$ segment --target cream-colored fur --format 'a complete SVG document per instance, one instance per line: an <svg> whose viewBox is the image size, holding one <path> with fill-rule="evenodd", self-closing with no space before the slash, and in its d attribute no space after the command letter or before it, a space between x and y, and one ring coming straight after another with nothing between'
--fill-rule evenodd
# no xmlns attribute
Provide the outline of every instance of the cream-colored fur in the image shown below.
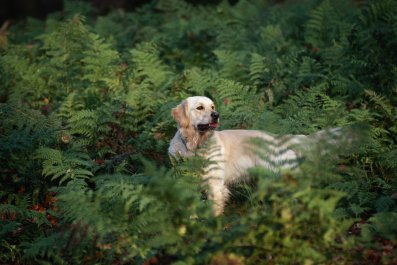
<svg viewBox="0 0 397 265"><path fill-rule="evenodd" d="M209 194L209 198L214 201L214 212L217 216L222 213L226 202L229 196L229 192L228 187L233 183L244 180L248 177L247 170L252 167L259 166L275 171L286 169L291 169L297 167L300 155L295 146L308 143L308 136L300 135L288 135L281 137L271 134L254 130L228 130L220 131L210 130L200 131L198 125L203 124L209 124L214 121L210 114L215 112L215 107L213 101L207 97L195 96L186 99L176 107L172 109L172 115L178 123L178 130L171 142L169 148L169 154L174 158L190 156L199 154L213 162L209 167L204 170L205 174L202 177L207 183L210 189ZM260 152L257 147L258 143L253 143L252 139L260 139L262 148ZM211 148L200 149L204 144L210 142Z"/></svg>

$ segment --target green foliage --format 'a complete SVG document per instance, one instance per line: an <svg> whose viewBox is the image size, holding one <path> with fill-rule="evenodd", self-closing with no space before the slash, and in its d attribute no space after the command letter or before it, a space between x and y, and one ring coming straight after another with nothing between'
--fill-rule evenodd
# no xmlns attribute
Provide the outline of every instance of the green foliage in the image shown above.
<svg viewBox="0 0 397 265"><path fill-rule="evenodd" d="M241 225L255 226L255 229L246 229L246 236L239 236L234 243L241 247L258 246L259 249L255 251L251 250L252 254L248 256L247 263L252 264L259 262L265 257L272 260L278 264L289 264L291 257L299 264L308 263L322 263L328 261L331 265L335 260L335 249L346 249L350 243L348 238L343 235L350 225L349 221L336 220L333 216L333 211L343 194L332 190L320 189L311 189L306 181L312 181L302 176L305 184L297 185L297 180L290 177L273 176L267 179L260 175L258 190L255 196L259 197L260 201L266 200L266 204L257 204L254 209L257 212ZM338 244L334 240L342 235L341 239ZM298 247L301 251L295 251ZM257 225L261 223L267 225Z"/></svg>
<svg viewBox="0 0 397 265"><path fill-rule="evenodd" d="M241 84L237 82L230 80L225 79L221 79L218 84L217 91L220 99L223 99L223 103L219 107L219 111L224 115L226 120L225 125L232 128L236 126L243 127L249 127L258 114L255 110L263 104L263 102L259 96L254 90L249 87L245 87Z"/></svg>
<svg viewBox="0 0 397 265"><path fill-rule="evenodd" d="M8 46L0 47L0 191L0 262L7 264L246 264L346 264L395 263L397 240L396 234L397 148L397 56L395 52L397 41L397 6L394 0L364 1L322 0L269 2L240 0L232 6L228 1L206 5L193 5L181 0L152 1L134 11L114 10L100 16L89 3L66 0L62 12L52 14L44 21L29 19L17 23L6 35ZM193 95L206 95L214 100L220 113L222 129L253 128L279 134L310 134L329 127L346 126L363 122L368 124L368 139L359 136L364 127L348 127L342 132L353 132L358 143L346 142L341 146L322 143L306 156L298 171L270 173L258 167L250 172L255 185L243 184L234 188L231 201L222 217L212 217L211 202L205 199L206 189L199 177L206 162L196 157L172 164L167 155L168 143L177 129L169 111L183 99ZM257 143L259 149L268 150Z"/></svg>
<svg viewBox="0 0 397 265"><path fill-rule="evenodd" d="M373 239L374 235L377 234L383 237L391 240L395 240L395 233L396 235L395 226L392 224L397 220L397 216L395 212L388 212L386 213L379 213L369 218L368 222L363 228L363 237L365 240L369 240Z"/></svg>
<svg viewBox="0 0 397 265"><path fill-rule="evenodd" d="M43 148L38 149L36 155L37 159L43 160L42 166L43 170L42 174L47 177L52 176L51 180L54 180L60 178L60 184L66 180L78 178L87 179L93 175L90 170L92 167L92 163L89 156L87 154L74 152L63 153L62 151L54 149L42 147Z"/></svg>

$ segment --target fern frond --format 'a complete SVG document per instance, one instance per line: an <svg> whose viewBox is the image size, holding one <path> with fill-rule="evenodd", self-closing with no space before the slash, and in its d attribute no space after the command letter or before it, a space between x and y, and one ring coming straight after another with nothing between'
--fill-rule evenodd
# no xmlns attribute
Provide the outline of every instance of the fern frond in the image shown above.
<svg viewBox="0 0 397 265"><path fill-rule="evenodd" d="M260 42L258 45L258 50L265 53L265 54L273 52L278 52L282 50L286 45L286 43L282 30L279 25L267 25L267 26L260 28Z"/></svg>
<svg viewBox="0 0 397 265"><path fill-rule="evenodd" d="M270 70L266 63L265 62L265 58L257 53L253 53L252 55L251 53L251 62L249 68L249 74L251 82L255 85L258 86L262 85L269 82L271 78L270 74Z"/></svg>
<svg viewBox="0 0 397 265"><path fill-rule="evenodd" d="M34 258L47 256L51 256L52 253L59 251L59 249L58 248L62 246L65 242L64 243L64 239L59 233L55 233L48 236L45 236L37 238L32 242L24 244L25 249L24 254L25 258L30 259Z"/></svg>
<svg viewBox="0 0 397 265"><path fill-rule="evenodd" d="M158 89L162 88L165 84L171 80L172 76L172 72L159 58L159 53L156 46L152 43L146 43L140 45L134 49L130 51L132 57L131 59L135 67L135 74L137 79L139 80L139 78L151 83Z"/></svg>
<svg viewBox="0 0 397 265"><path fill-rule="evenodd" d="M11 215L16 215L16 217L26 221L27 220L36 222L38 226L45 225L50 225L50 224L45 215L45 213L38 212L33 210L26 209L10 204L0 204L0 213L8 216Z"/></svg>
<svg viewBox="0 0 397 265"><path fill-rule="evenodd" d="M326 93L326 89L328 85L324 83L320 85L311 87L305 91L300 91L295 95L290 96L276 112L281 113L280 110L285 114L290 123L291 129L296 126L296 128L301 128L302 124L305 124L305 133L317 131L320 128L335 126L339 121L340 115L344 110L341 102L330 97ZM299 133L295 128L291 132ZM316 126L312 125L316 124Z"/></svg>
<svg viewBox="0 0 397 265"><path fill-rule="evenodd" d="M83 103L79 97L77 97L77 93L73 92L66 97L61 105L58 110L58 116L65 119L70 119L76 111L82 110L84 108L84 104Z"/></svg>
<svg viewBox="0 0 397 265"><path fill-rule="evenodd" d="M71 130L70 130L72 134L80 134L85 136L89 139L93 139L96 133L96 130L98 126L99 117L98 116L98 112L97 112L93 110L81 110L73 113L73 117L72 115L69 120L70 127L71 125Z"/></svg>
<svg viewBox="0 0 397 265"><path fill-rule="evenodd" d="M263 105L263 101L262 96L257 94L254 90L237 82L231 80L225 79L220 79L217 89L218 94L221 100L223 100L223 104L218 104L220 111L225 118L225 119L229 120L229 126L249 126L257 116L259 113L258 105L259 106ZM235 111L238 109L240 111Z"/></svg>
<svg viewBox="0 0 397 265"><path fill-rule="evenodd" d="M91 171L93 164L89 156L85 154L81 154L77 155L73 152L63 152L59 150L44 147L37 150L35 158L42 161L43 171L42 169L42 174L47 177L52 177L51 180L61 179L58 181L61 183L74 179L86 179L91 177L94 175Z"/></svg>
<svg viewBox="0 0 397 265"><path fill-rule="evenodd" d="M218 60L221 67L220 70L222 77L230 79L237 81L245 80L248 69L244 63L247 54L243 52L239 52L224 50L215 50L214 53Z"/></svg>
<svg viewBox="0 0 397 265"><path fill-rule="evenodd" d="M184 76L186 80L186 86L189 92L193 95L205 95L207 91L208 92L212 92L216 86L217 82L216 74L212 71L208 69L202 70L197 68L194 68L187 70L184 72Z"/></svg>
<svg viewBox="0 0 397 265"><path fill-rule="evenodd" d="M329 0L324 0L311 12L310 17L307 23L306 28L306 39L308 43L312 43L315 47L323 47L329 40L329 36L335 35L335 33L329 31L336 28L330 26L334 24L340 20L333 6Z"/></svg>
<svg viewBox="0 0 397 265"><path fill-rule="evenodd" d="M97 35L92 33L88 35L90 40L91 40L90 47L83 53L84 57L81 61L84 63L83 70L85 73L83 79L90 81L92 85L99 86L106 85L110 90L116 92L121 90L122 86L120 78L118 78L117 73L120 69L120 59L117 51L113 50L109 44L107 43Z"/></svg>
<svg viewBox="0 0 397 265"><path fill-rule="evenodd" d="M390 117L395 117L394 113L393 113L395 109L391 104L384 96L378 95L375 91L369 90L365 90L365 93L370 99L372 101L378 106Z"/></svg>
<svg viewBox="0 0 397 265"><path fill-rule="evenodd" d="M375 207L378 213L379 212L386 212L392 210L395 205L395 203L393 199L389 196L383 196L379 198L375 201Z"/></svg>
<svg viewBox="0 0 397 265"><path fill-rule="evenodd" d="M379 1L371 2L366 5L361 11L359 18L363 24L364 25L368 27L379 21L383 21L386 20L392 16L394 11L397 10L397 5L395 1L391 0L381 0Z"/></svg>

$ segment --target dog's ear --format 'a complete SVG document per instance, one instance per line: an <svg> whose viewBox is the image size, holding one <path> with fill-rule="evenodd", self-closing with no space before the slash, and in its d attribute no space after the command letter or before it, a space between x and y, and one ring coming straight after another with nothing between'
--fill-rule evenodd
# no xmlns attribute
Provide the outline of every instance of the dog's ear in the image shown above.
<svg viewBox="0 0 397 265"><path fill-rule="evenodd" d="M189 123L188 110L188 104L186 100L183 100L178 106L172 109L171 114L173 117L178 123L180 127L188 127Z"/></svg>

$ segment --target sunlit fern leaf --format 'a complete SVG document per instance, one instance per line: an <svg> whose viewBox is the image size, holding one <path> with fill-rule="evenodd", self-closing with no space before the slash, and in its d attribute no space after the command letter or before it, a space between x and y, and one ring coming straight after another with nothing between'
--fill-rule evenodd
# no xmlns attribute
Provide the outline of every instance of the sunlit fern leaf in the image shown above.
<svg viewBox="0 0 397 265"><path fill-rule="evenodd" d="M93 164L89 156L85 154L79 154L72 152L63 152L59 150L44 147L37 150L35 158L42 161L42 165L43 169L42 172L44 176L49 177L53 180L59 179L60 184L71 179L80 178L84 179L92 177L93 175L91 171Z"/></svg>
<svg viewBox="0 0 397 265"><path fill-rule="evenodd" d="M113 50L112 47L97 35L92 33L88 35L91 41L90 48L84 51L84 58L81 60L84 64L83 69L85 72L83 78L90 81L92 85L99 86L106 85L108 89L115 92L119 92L122 87L120 78L118 78L118 73L116 72L121 70L120 63L120 59L117 51Z"/></svg>
<svg viewBox="0 0 397 265"><path fill-rule="evenodd" d="M256 53L252 53L251 56L251 62L249 68L249 73L250 79L253 84L257 86L263 85L264 83L269 81L270 77L270 70L266 63L265 62L265 58L262 56Z"/></svg>
<svg viewBox="0 0 397 265"><path fill-rule="evenodd" d="M194 68L187 70L184 72L184 76L186 80L186 86L190 92L194 95L205 95L207 91L208 92L213 92L215 86L216 88L217 80L217 79L215 75L215 72L207 69L203 70L197 68Z"/></svg>
<svg viewBox="0 0 397 265"><path fill-rule="evenodd" d="M23 97L26 100L36 100L45 93L42 93L47 90L45 82L40 73L40 67L28 57L28 48L17 46L13 49L9 49L0 57L0 61L3 66L2 73L10 77L17 82L11 86L12 88L8 93L10 103L18 104ZM4 87L10 86L6 81Z"/></svg>
<svg viewBox="0 0 397 265"><path fill-rule="evenodd" d="M99 117L98 116L98 112L97 112L93 110L82 110L74 112L73 116L70 117L69 122L69 123L71 127L71 133L74 134L80 134L85 136L90 139L92 139L95 135L98 124Z"/></svg>
<svg viewBox="0 0 397 265"><path fill-rule="evenodd" d="M75 112L76 111L83 109L84 105L80 98L77 95L77 93L73 92L66 97L61 105L58 110L58 116L62 118L69 119L70 119Z"/></svg>
<svg viewBox="0 0 397 265"><path fill-rule="evenodd" d="M365 90L365 93L370 99L372 101L379 107L390 117L396 118L395 117L395 109L391 104L388 99L387 100L384 96L378 95L375 91L369 90Z"/></svg>
<svg viewBox="0 0 397 265"><path fill-rule="evenodd" d="M131 55L131 59L134 65L134 72L137 79L142 78L144 82L150 82L155 86L157 90L162 88L172 77L172 72L159 58L159 53L156 46L152 43L145 43L140 45L134 49L130 51Z"/></svg>
<svg viewBox="0 0 397 265"><path fill-rule="evenodd" d="M76 72L80 69L80 61L83 57L81 51L85 49L87 44L87 40L90 34L87 28L84 24L85 18L76 14L75 16L66 22L59 24L58 29L53 31L49 34L43 35L41 38L43 42L42 48L44 51L48 59L48 66L57 69L63 69L64 71L58 73L53 78L54 82L57 78L61 78L71 73ZM75 80L68 80L69 82Z"/></svg>

